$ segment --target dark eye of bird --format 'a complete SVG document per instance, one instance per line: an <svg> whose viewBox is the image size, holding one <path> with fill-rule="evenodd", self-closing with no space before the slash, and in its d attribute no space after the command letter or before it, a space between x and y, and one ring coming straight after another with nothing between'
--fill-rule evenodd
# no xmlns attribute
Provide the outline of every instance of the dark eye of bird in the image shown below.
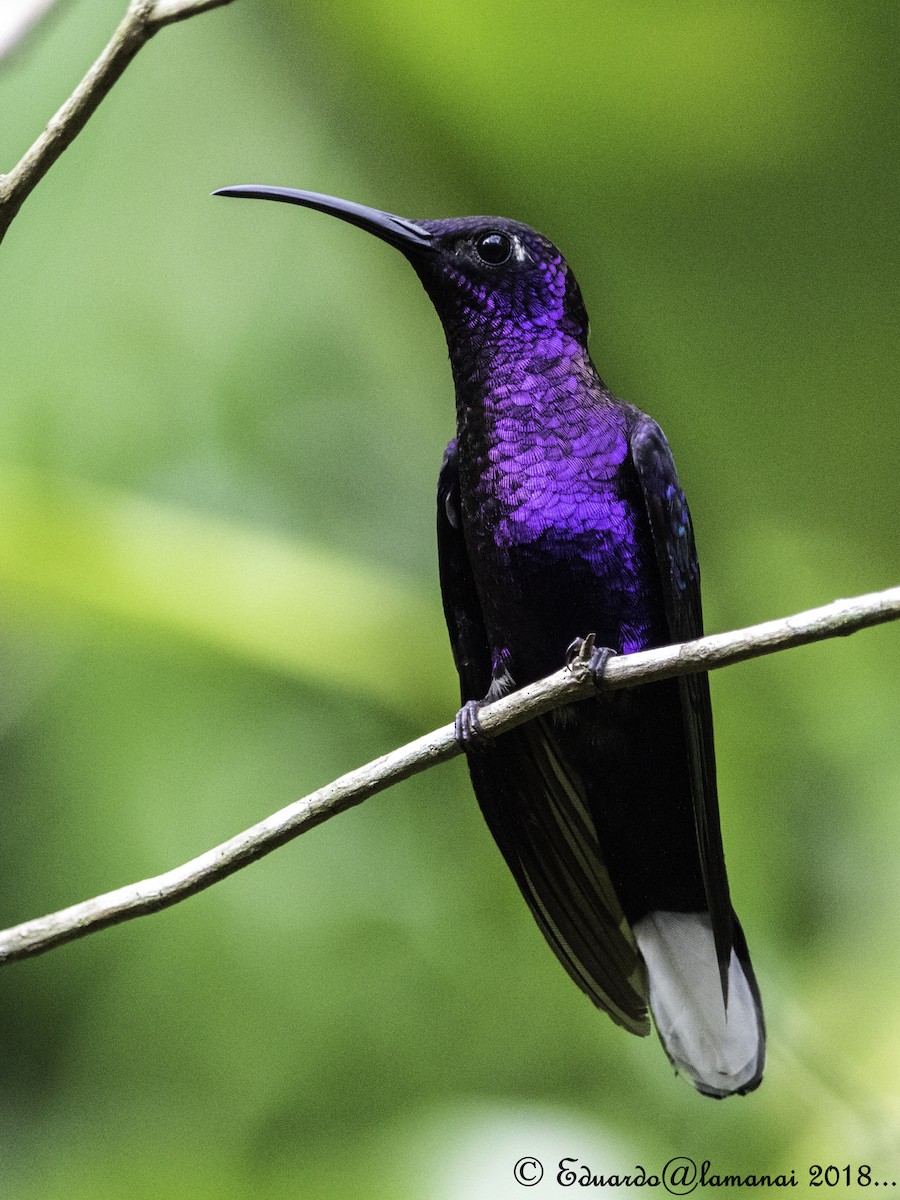
<svg viewBox="0 0 900 1200"><path fill-rule="evenodd" d="M475 241L475 248L479 258L485 263L491 265L501 265L508 260L512 252L512 240L505 234L497 231L493 231L482 235Z"/></svg>

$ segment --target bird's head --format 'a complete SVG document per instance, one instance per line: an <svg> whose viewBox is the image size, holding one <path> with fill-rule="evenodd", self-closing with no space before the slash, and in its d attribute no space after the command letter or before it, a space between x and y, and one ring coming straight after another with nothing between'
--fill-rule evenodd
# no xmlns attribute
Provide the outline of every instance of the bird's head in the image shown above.
<svg viewBox="0 0 900 1200"><path fill-rule="evenodd" d="M342 199L288 188L249 185L219 189L217 195L275 200L300 205L328 213L366 230L400 250L414 267L440 316L453 355L455 350L470 351L510 339L549 340L563 335L586 347L588 321L578 284L561 253L548 239L523 223L497 217L471 217L413 221Z"/></svg>

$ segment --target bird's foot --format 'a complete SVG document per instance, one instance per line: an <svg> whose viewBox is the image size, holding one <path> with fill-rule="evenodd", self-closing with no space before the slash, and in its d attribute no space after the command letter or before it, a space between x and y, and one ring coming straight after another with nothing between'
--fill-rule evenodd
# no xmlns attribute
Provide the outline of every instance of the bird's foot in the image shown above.
<svg viewBox="0 0 900 1200"><path fill-rule="evenodd" d="M485 733L481 726L479 715L480 710L509 694L515 687L514 679L501 657L487 692L481 700L469 700L460 708L455 720L455 735L457 743L466 751L474 750L482 751L494 745L494 736Z"/></svg>
<svg viewBox="0 0 900 1200"><path fill-rule="evenodd" d="M565 662L568 669L581 678L590 678L596 688L602 690L604 672L610 658L617 655L617 651L609 647L597 647L595 633L590 633L584 638L577 638L572 641L566 651Z"/></svg>
<svg viewBox="0 0 900 1200"><path fill-rule="evenodd" d="M478 715L479 711L484 705L484 701L469 700L460 709L456 716L454 724L456 741L464 751L483 751L493 744L493 740L482 729Z"/></svg>

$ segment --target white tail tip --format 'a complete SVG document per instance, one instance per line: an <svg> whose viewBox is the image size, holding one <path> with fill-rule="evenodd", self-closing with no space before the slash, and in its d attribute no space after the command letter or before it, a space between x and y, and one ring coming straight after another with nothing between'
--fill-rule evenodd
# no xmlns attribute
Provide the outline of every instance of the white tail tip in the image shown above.
<svg viewBox="0 0 900 1200"><path fill-rule="evenodd" d="M728 1001L727 1012L723 1001L716 950L709 915L705 912L654 911L633 924L634 933L648 970L650 1006L661 1041L676 1070L685 1074L700 1092L717 1098L752 1090L760 1081L764 1061L764 1029L761 1009L743 964L732 949L728 975Z"/></svg>

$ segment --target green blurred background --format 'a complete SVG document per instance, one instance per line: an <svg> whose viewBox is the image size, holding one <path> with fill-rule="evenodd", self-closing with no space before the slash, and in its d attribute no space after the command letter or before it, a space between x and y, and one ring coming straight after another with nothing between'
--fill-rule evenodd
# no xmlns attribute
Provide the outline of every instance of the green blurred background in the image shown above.
<svg viewBox="0 0 900 1200"><path fill-rule="evenodd" d="M551 234L575 266L592 316L594 357L610 386L660 419L672 443L698 528L709 630L727 629L898 582L898 19L896 4L725 0L581 2L357 0L339 5L242 0L158 35L21 211L2 248L0 482L1 924L10 924L173 866L343 772L451 718L457 693L439 607L433 532L434 479L454 415L441 328L409 267L384 245L317 213L208 199L213 187L245 182L289 184L344 195L415 217L499 211ZM890 626L717 673L712 679L725 832L733 889L764 991L771 1037L768 1075L756 1095L714 1105L674 1078L656 1041L629 1038L591 1008L548 952L487 835L459 761L395 788L173 910L95 936L0 973L0 1191L16 1200L134 1197L382 1197L440 1200L521 1195L511 1168L526 1153L544 1158L550 1178L530 1194L557 1194L553 1163L569 1155L607 1173L684 1154L742 1173L870 1161L876 1178L900 1178L898 866L900 628ZM0 169L18 159L106 41L125 0L71 0L0 72Z"/></svg>

